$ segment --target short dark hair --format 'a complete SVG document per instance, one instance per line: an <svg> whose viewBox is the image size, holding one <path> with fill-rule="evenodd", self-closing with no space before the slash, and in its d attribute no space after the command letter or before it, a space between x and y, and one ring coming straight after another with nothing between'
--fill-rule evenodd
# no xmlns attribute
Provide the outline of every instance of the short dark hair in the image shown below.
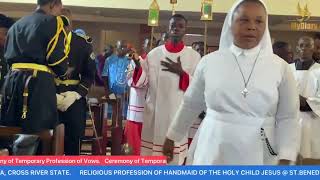
<svg viewBox="0 0 320 180"><path fill-rule="evenodd" d="M290 45L286 42L282 41L276 41L273 45L273 50L276 51L280 49L282 49L289 46Z"/></svg>
<svg viewBox="0 0 320 180"><path fill-rule="evenodd" d="M175 14L171 16L170 20L173 19L183 19L187 24L188 22L189 21L185 18L186 17L181 14Z"/></svg>
<svg viewBox="0 0 320 180"><path fill-rule="evenodd" d="M61 0L37 0L37 5L44 6L42 5L47 5L49 3L61 4L62 3Z"/></svg>
<svg viewBox="0 0 320 180"><path fill-rule="evenodd" d="M320 33L316 33L314 36L314 39L319 39L320 41Z"/></svg>
<svg viewBox="0 0 320 180"><path fill-rule="evenodd" d="M70 9L64 7L64 8L61 9L61 13L66 16L68 17L72 15L72 13Z"/></svg>
<svg viewBox="0 0 320 180"><path fill-rule="evenodd" d="M108 51L106 50L111 49L113 50L114 48L115 47L110 44L107 44L105 48L104 47L104 51Z"/></svg>
<svg viewBox="0 0 320 180"><path fill-rule="evenodd" d="M204 42L202 41L196 41L192 43L192 47L194 45L204 45Z"/></svg>
<svg viewBox="0 0 320 180"><path fill-rule="evenodd" d="M3 27L8 29L14 24L14 20L13 19L2 14L0 14L0 27Z"/></svg>
<svg viewBox="0 0 320 180"><path fill-rule="evenodd" d="M197 44L200 45L204 45L204 42L202 41L198 41Z"/></svg>

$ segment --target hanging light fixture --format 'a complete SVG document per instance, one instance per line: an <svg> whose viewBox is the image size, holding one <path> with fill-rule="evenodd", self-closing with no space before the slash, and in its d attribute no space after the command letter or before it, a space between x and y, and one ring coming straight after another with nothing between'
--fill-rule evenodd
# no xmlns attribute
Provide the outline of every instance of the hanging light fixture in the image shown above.
<svg viewBox="0 0 320 180"><path fill-rule="evenodd" d="M153 47L151 46L153 46L154 28L155 27L159 25L159 14L160 10L159 6L157 2L157 0L153 0L149 8L148 22L148 26L151 26L151 30L150 45L150 51Z"/></svg>
<svg viewBox="0 0 320 180"><path fill-rule="evenodd" d="M212 11L213 0L202 0L201 13L201 20L206 21L208 21L213 20Z"/></svg>
<svg viewBox="0 0 320 180"><path fill-rule="evenodd" d="M213 0L202 0L201 5L201 18L200 20L204 21L205 28L204 37L204 55L208 54L207 53L207 28L208 30L207 25L208 21L212 21L213 20L212 11Z"/></svg>
<svg viewBox="0 0 320 180"><path fill-rule="evenodd" d="M148 24L148 26L153 26L151 27L158 26L159 24L159 13L160 9L158 4L157 1L158 0L153 0L149 8Z"/></svg>
<svg viewBox="0 0 320 180"><path fill-rule="evenodd" d="M172 5L172 15L176 14L175 13L175 5L177 4L177 0L170 0L170 4Z"/></svg>

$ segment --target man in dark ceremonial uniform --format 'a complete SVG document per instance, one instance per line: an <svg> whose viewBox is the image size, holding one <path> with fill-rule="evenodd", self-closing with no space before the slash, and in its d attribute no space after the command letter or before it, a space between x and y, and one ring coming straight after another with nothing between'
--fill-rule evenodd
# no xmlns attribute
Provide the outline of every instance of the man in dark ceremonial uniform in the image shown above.
<svg viewBox="0 0 320 180"><path fill-rule="evenodd" d="M4 56L4 46L6 39L7 32L12 25L13 25L14 21L14 20L2 14L0 14L0 89L2 89L2 87L5 74L6 76L7 70L7 64L3 56Z"/></svg>
<svg viewBox="0 0 320 180"><path fill-rule="evenodd" d="M83 31L71 31L73 23L69 22L69 26L65 28L70 30L71 36L70 52L68 60L68 69L67 77L63 79L62 78L56 79L57 93L61 95L62 99L61 104L58 105L59 110L59 118L60 122L64 123L65 127L65 155L79 155L80 151L80 139L84 134L86 118L87 107L86 100L86 96L92 83L94 82L96 66L95 65L95 57L92 46L92 41L90 37L86 36ZM62 14L67 17L71 20L71 10L63 8Z"/></svg>
<svg viewBox="0 0 320 180"><path fill-rule="evenodd" d="M3 92L1 115L0 125L9 126L18 126L22 127L24 133L40 134L44 136L49 134L49 130L55 127L58 122L58 117L56 91L54 79L55 76L64 76L67 69L67 63L66 59L68 55L69 47L61 17L55 15L61 14L62 4L61 0L38 0L37 3L38 6L35 12L28 16L22 18L13 25L8 32L5 48L5 52L4 56L10 68L5 80Z"/></svg>

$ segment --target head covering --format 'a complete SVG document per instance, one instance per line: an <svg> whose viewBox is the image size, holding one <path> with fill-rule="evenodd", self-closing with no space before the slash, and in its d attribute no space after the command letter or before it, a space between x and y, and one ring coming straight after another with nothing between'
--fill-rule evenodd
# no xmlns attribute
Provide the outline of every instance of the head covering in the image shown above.
<svg viewBox="0 0 320 180"><path fill-rule="evenodd" d="M234 38L233 37L231 29L232 19L232 17L236 9L239 5L241 3L246 0L239 0L235 3L234 3L232 7L228 13L225 19L221 34L219 47L219 51L223 51L228 49L232 46ZM259 43L259 45L261 48L261 53L272 53L273 55L272 44L270 34L268 26L268 11L265 4L262 0L257 0L260 1L262 3L265 8L267 13L266 22L266 26L265 31L262 38Z"/></svg>
<svg viewBox="0 0 320 180"><path fill-rule="evenodd" d="M86 36L86 34L84 30L82 29L76 29L75 31L74 29L74 33L79 34L85 36Z"/></svg>
<svg viewBox="0 0 320 180"><path fill-rule="evenodd" d="M13 19L6 16L2 14L0 14L0 27L3 27L8 29L14 24L14 20Z"/></svg>

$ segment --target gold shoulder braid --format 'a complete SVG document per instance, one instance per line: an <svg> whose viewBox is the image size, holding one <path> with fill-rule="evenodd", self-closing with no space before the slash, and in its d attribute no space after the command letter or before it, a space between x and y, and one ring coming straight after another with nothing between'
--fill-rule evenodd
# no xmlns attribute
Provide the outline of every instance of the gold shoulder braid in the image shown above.
<svg viewBox="0 0 320 180"><path fill-rule="evenodd" d="M51 56L57 45L59 38L60 34L63 33L64 37L64 48L65 46L64 52L64 56L59 60L52 64L48 64L48 66L55 66L59 64L65 60L68 56L70 51L71 35L71 33L67 34L66 30L64 28L64 24L62 18L59 16L57 16L57 28L56 33L52 38L48 44L47 47L47 54L46 59L48 60L50 56Z"/></svg>

